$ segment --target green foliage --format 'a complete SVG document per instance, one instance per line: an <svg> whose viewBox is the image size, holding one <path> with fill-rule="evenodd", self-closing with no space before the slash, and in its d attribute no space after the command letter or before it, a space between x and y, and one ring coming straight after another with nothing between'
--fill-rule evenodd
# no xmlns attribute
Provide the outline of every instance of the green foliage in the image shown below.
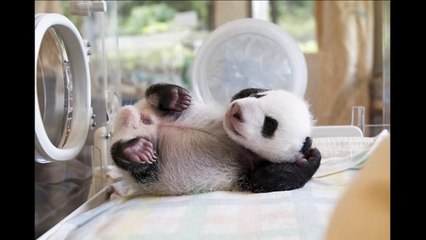
<svg viewBox="0 0 426 240"><path fill-rule="evenodd" d="M168 5L162 3L157 5L147 6L139 6L135 7L131 10L130 15L122 24L122 25L119 29L119 34L126 35L135 35L147 33L159 32L166 31L168 27L167 23L171 21L174 16L176 11Z"/></svg>
<svg viewBox="0 0 426 240"><path fill-rule="evenodd" d="M208 21L208 14L209 4L211 4L211 1L200 1L196 0L194 1L162 1L160 2L165 2L175 9L179 12L190 11L196 11L198 15L199 19L199 26L200 28L207 29Z"/></svg>
<svg viewBox="0 0 426 240"><path fill-rule="evenodd" d="M313 10L314 5L314 1L278 1L274 3L276 7L277 18L276 23L280 26L293 37L295 38L301 48L305 52L313 52L317 51L317 45L315 39L315 22Z"/></svg>
<svg viewBox="0 0 426 240"><path fill-rule="evenodd" d="M208 10L210 1L167 1L158 0L154 1L119 1L118 4L119 28L120 34L125 35L135 35L166 31L170 29L170 22L173 20L174 16L177 12L192 11L196 11L199 19L199 28L206 29L208 25Z"/></svg>
<svg viewBox="0 0 426 240"><path fill-rule="evenodd" d="M70 19L70 20L76 27L79 31L82 31L82 27L83 21L82 17L77 15L71 14L71 8L70 1L61 1L60 4L61 4L61 8L63 11L63 15Z"/></svg>
<svg viewBox="0 0 426 240"><path fill-rule="evenodd" d="M141 51L130 51L122 52L120 55L122 67L124 71L131 71L134 69L142 69L153 70L161 68L164 69L178 69L182 67L187 50L181 44L177 43L167 48L157 48L149 50Z"/></svg>
<svg viewBox="0 0 426 240"><path fill-rule="evenodd" d="M119 34L128 40L135 39L134 41L149 41L149 47L137 47L137 49L121 49L120 54L120 63L124 76L140 83L145 82L155 82L157 78L175 76L181 78L184 84L190 83L187 77L189 69L189 65L194 56L193 50L186 41L189 39L194 40L201 36L196 36L200 29L206 29L208 24L208 10L210 1L119 1L117 5L118 9L118 26ZM197 11L199 25L195 29L185 26L176 26L173 22L176 12ZM182 34L188 36L181 40ZM139 42L142 46L146 43Z"/></svg>

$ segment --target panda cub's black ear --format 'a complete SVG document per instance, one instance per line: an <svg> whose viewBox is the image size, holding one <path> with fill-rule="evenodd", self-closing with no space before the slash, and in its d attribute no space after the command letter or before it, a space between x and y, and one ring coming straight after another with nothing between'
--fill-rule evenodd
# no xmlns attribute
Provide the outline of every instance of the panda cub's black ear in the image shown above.
<svg viewBox="0 0 426 240"><path fill-rule="evenodd" d="M308 155L310 148L311 150L312 144L312 139L310 137L307 137L306 136L305 141L300 151L303 155Z"/></svg>
<svg viewBox="0 0 426 240"><path fill-rule="evenodd" d="M240 91L232 97L231 102L237 99L241 99L244 98L249 97L258 93L265 92L265 91L269 91L268 89L252 88L248 88Z"/></svg>

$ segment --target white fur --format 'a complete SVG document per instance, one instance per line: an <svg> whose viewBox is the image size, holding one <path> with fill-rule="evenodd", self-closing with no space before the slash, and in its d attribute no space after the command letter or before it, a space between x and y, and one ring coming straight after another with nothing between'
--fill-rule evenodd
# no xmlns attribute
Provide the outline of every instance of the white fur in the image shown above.
<svg viewBox="0 0 426 240"><path fill-rule="evenodd" d="M118 112L114 123L113 130L114 133L112 137L112 144L119 140L126 141L130 140L134 138L143 136L150 140L156 139L157 133L157 126L154 124L150 125L144 124L141 120L141 113L138 109L131 105L127 105L120 108ZM152 114L148 115L151 119L156 118Z"/></svg>

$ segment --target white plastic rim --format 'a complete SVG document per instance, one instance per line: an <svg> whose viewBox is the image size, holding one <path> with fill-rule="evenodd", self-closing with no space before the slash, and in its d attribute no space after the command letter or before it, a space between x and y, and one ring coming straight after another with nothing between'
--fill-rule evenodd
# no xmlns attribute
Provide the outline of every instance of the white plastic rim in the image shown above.
<svg viewBox="0 0 426 240"><path fill-rule="evenodd" d="M191 77L193 92L196 98L204 102L218 102L214 100L209 84L209 70L215 67L211 60L221 53L217 50L232 39L239 36L247 34L260 37L272 43L280 48L280 51L284 52L288 58L291 71L291 87L285 89L302 97L305 93L307 84L307 70L305 58L299 47L293 38L286 32L278 26L270 22L258 19L250 18L245 18L232 21L225 24L214 30L204 42L196 54L192 68L192 72ZM262 79L259 79L258 85L249 87L260 87L268 85L266 81L262 83ZM233 89L232 96L242 89ZM229 101L231 96L226 96L230 98L225 101ZM274 51L274 49L269 50Z"/></svg>
<svg viewBox="0 0 426 240"><path fill-rule="evenodd" d="M90 78L88 60L83 41L77 29L72 22L63 15L51 13L35 14L35 138L36 152L49 160L60 161L70 160L76 157L82 149L85 143L88 133L90 125L91 107ZM72 105L73 109L71 124L71 130L67 141L62 148L58 148L52 144L45 130L39 106L37 91L37 65L39 53L43 37L50 28L53 28L63 40L71 66L71 70L73 85L73 101Z"/></svg>

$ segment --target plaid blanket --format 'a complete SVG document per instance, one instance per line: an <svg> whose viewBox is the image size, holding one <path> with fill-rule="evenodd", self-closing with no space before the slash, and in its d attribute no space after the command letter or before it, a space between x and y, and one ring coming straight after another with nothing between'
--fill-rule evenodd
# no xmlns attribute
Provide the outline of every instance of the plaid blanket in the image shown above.
<svg viewBox="0 0 426 240"><path fill-rule="evenodd" d="M183 239L187 240L194 239L216 239L220 240L235 239L323 239L330 217L337 202L353 177L375 148L377 144L387 132L373 138L364 138L314 139L315 146L319 148L323 155L322 165L313 179L302 188L297 190L254 194L241 192L224 192L220 191L201 194L169 197L157 197L153 196L123 197L112 199L105 203L65 222L60 227L49 239Z"/></svg>

